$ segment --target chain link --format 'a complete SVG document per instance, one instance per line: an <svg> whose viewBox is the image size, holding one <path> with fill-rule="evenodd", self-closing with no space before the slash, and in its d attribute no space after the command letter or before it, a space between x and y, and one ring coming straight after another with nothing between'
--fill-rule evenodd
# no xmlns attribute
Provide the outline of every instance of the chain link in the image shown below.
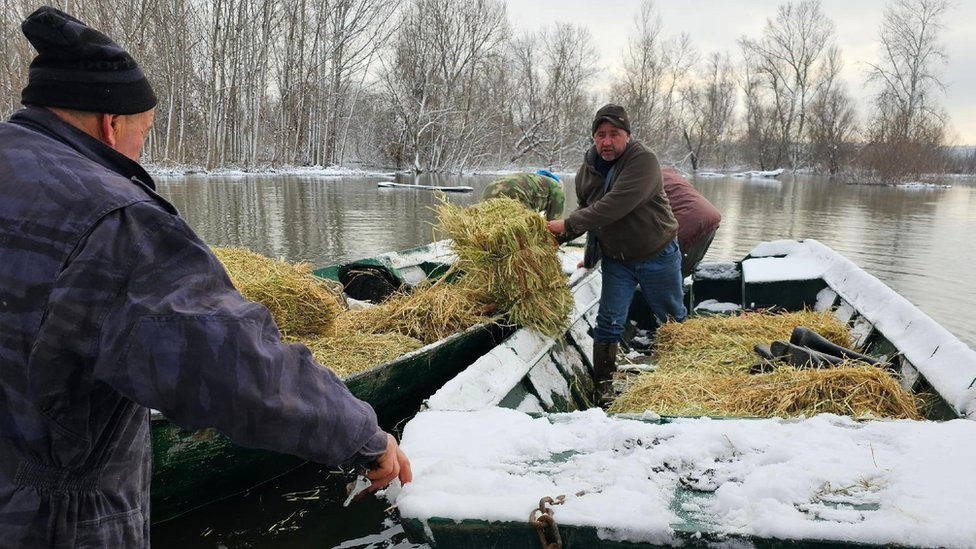
<svg viewBox="0 0 976 549"><path fill-rule="evenodd" d="M548 505L558 505L563 503L565 499L565 495L561 495L554 499L548 496L540 499L539 506L531 511L529 522L537 531L542 549L562 549L562 545L561 538L558 527L554 518L552 508ZM549 541L550 533L553 541Z"/></svg>

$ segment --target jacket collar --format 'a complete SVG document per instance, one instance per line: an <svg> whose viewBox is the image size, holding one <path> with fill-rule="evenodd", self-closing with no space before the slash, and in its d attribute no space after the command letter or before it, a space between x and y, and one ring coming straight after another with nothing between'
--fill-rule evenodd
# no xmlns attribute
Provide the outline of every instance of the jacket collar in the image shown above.
<svg viewBox="0 0 976 549"><path fill-rule="evenodd" d="M128 179L133 180L155 192L156 187L153 180L141 165L100 141L61 119L54 112L42 107L28 107L14 113L9 121L14 124L31 129L61 142L72 148L83 156Z"/></svg>

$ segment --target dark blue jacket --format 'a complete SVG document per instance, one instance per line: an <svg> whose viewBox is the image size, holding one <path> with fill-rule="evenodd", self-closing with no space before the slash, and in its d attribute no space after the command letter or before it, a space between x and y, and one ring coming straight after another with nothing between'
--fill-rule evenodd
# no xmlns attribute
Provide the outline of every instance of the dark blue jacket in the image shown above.
<svg viewBox="0 0 976 549"><path fill-rule="evenodd" d="M155 408L184 429L216 428L241 445L285 452L327 464L373 461L386 447L386 439L370 406L354 397L333 373L317 364L303 345L282 343L276 326L264 307L244 299L233 287L221 264L166 200L157 195L152 180L137 163L64 122L46 109L28 108L0 124L0 547L148 547L150 470L149 408Z"/></svg>

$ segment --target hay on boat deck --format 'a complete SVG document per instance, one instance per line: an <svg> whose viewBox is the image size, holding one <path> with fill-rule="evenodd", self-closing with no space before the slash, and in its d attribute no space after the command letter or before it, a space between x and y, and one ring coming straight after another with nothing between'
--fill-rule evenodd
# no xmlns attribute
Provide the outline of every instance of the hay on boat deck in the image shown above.
<svg viewBox="0 0 976 549"><path fill-rule="evenodd" d="M341 301L327 283L313 274L308 264L272 259L247 249L232 247L217 247L212 249L224 266L235 286L245 298L262 304L268 308L283 335L288 336L316 335L327 333L335 319L344 309Z"/></svg>
<svg viewBox="0 0 976 549"><path fill-rule="evenodd" d="M920 414L917 400L885 369L855 361L846 361L832 368L817 369L780 366L768 374L750 375L748 366L759 359L752 348L757 344L767 345L775 339L788 341L794 328L801 325L812 329L838 345L851 347L848 329L830 311L816 312L806 310L792 313L748 313L737 316L693 317L682 323L670 322L659 327L656 335L658 370L638 377L630 382L625 392L617 398L609 410L615 412L641 412L648 409L663 415L772 416L791 417L828 412L856 417L918 418Z"/></svg>
<svg viewBox="0 0 976 549"><path fill-rule="evenodd" d="M506 313L510 322L536 330L546 335L555 336L565 331L573 301L557 253L557 248L542 216L514 199L502 197L487 200L464 208L444 202L437 209L440 226L453 241L453 248L458 257L455 265L464 275L455 285L479 290L485 294L487 301Z"/></svg>
<svg viewBox="0 0 976 549"><path fill-rule="evenodd" d="M410 294L394 294L382 304L361 310L347 311L340 315L334 326L334 333L376 333L393 332L408 336L429 344L478 324L495 320L493 306L486 301L482 291L477 288L445 283L443 277L435 283L418 285Z"/></svg>
<svg viewBox="0 0 976 549"><path fill-rule="evenodd" d="M338 376L343 377L366 370L374 366L388 362L423 346L422 342L414 338L398 333L344 333L344 334L314 338L308 338L301 340L310 350L317 361L334 371Z"/></svg>
<svg viewBox="0 0 976 549"><path fill-rule="evenodd" d="M658 367L662 370L690 370L699 372L727 373L740 371L747 374L749 365L757 361L758 357L753 349L756 344L768 345L774 340L789 341L793 329L798 325L810 328L834 343L849 348L851 344L848 328L829 311L805 311L771 314L762 312L728 316L723 315L690 317L683 322L668 322L658 328L655 335Z"/></svg>
<svg viewBox="0 0 976 549"><path fill-rule="evenodd" d="M663 415L694 416L706 415L721 416L792 417L829 413L855 417L896 418L920 419L918 404L913 395L903 389L885 369L853 361L846 361L837 367L821 369L782 367L770 373L757 375L721 374L699 371L659 371L639 376L611 406L610 412L639 412L648 409Z"/></svg>

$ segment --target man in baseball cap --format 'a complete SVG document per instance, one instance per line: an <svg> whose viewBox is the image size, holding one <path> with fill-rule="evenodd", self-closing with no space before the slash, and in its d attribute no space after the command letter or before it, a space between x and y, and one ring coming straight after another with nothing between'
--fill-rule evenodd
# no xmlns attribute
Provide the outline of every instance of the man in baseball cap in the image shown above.
<svg viewBox="0 0 976 549"><path fill-rule="evenodd" d="M631 139L630 120L623 106L608 103L597 111L591 126L594 145L587 150L575 180L578 208L564 220L549 221L548 228L563 242L587 233L588 239L586 265L591 266L600 260L603 281L597 323L594 333L592 364L596 383L595 404L605 405L610 396L619 338L623 331L632 297L639 283L644 297L659 323L669 320L683 320L687 313L683 300L680 252L676 237L678 227L663 186L661 169L655 154L638 141Z"/></svg>

